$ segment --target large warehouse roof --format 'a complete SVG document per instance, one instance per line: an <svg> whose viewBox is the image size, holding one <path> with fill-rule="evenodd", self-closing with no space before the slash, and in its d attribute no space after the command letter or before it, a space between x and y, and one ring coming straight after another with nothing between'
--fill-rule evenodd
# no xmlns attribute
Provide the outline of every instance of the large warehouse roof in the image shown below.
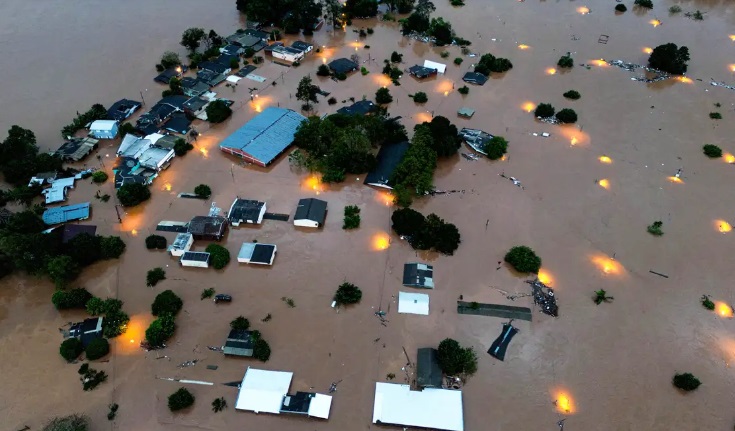
<svg viewBox="0 0 735 431"><path fill-rule="evenodd" d="M220 148L229 152L241 153L248 156L264 165L268 165L293 142L295 133L298 127L306 118L295 111L281 108L269 107L260 114L252 119L220 143Z"/></svg>
<svg viewBox="0 0 735 431"><path fill-rule="evenodd" d="M463 417L462 394L459 390L436 389L428 388L421 391L412 391L408 385L386 383L376 382L373 423L428 428L439 430L460 431L464 430Z"/></svg>

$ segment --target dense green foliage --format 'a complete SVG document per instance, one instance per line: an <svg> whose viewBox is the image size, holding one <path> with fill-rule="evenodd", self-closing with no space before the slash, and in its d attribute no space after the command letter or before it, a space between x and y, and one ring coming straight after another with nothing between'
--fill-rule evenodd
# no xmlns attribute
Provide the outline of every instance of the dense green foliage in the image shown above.
<svg viewBox="0 0 735 431"><path fill-rule="evenodd" d="M474 71L489 77L491 73L503 73L513 68L512 62L505 58L497 58L493 55L488 53L481 56L480 60L475 66Z"/></svg>
<svg viewBox="0 0 735 431"><path fill-rule="evenodd" d="M429 133L432 138L429 147L435 151L438 157L449 157L455 154L461 145L462 140L459 136L457 127L449 121L446 117L440 116L436 116L429 122L425 122L414 127L415 133L424 128Z"/></svg>
<svg viewBox="0 0 735 431"><path fill-rule="evenodd" d="M98 184L104 183L108 179L108 175L106 172L102 171L97 171L92 174L92 181Z"/></svg>
<svg viewBox="0 0 735 431"><path fill-rule="evenodd" d="M659 236L663 235L663 232L661 228L662 226L662 221L656 221L647 227L647 231L653 235L655 236Z"/></svg>
<svg viewBox="0 0 735 431"><path fill-rule="evenodd" d="M426 217L417 211L407 208L395 210L391 217L392 223L392 227L399 235L407 237L408 242L414 249L423 250L435 249L438 252L448 255L452 255L461 242L461 237L459 232L454 224L447 223L435 214L430 214Z"/></svg>
<svg viewBox="0 0 735 431"><path fill-rule="evenodd" d="M690 58L689 51L686 46L679 47L673 43L669 43L655 47L649 57L648 63L649 67L673 74L680 75L686 73L687 69L687 63Z"/></svg>
<svg viewBox="0 0 735 431"><path fill-rule="evenodd" d="M378 9L378 0L345 0L343 11L348 19L359 18L367 18L376 16Z"/></svg>
<svg viewBox="0 0 735 431"><path fill-rule="evenodd" d="M380 87L376 92L375 96L375 100L377 104L387 104L392 102L393 98L389 90L385 87Z"/></svg>
<svg viewBox="0 0 735 431"><path fill-rule="evenodd" d="M181 410L191 406L195 403L195 398L193 394L185 388L182 387L168 397L168 406L170 411L173 412Z"/></svg>
<svg viewBox="0 0 735 431"><path fill-rule="evenodd" d="M344 212L343 229L355 229L359 227L361 221L360 212L360 208L355 205L344 206Z"/></svg>
<svg viewBox="0 0 735 431"><path fill-rule="evenodd" d="M331 72L329 68L326 64L320 64L318 68L316 74L318 76L330 76Z"/></svg>
<svg viewBox="0 0 735 431"><path fill-rule="evenodd" d="M215 100L207 105L206 110L207 120L212 123L220 123L228 119L232 114L232 110L224 101L220 100Z"/></svg>
<svg viewBox="0 0 735 431"><path fill-rule="evenodd" d="M477 370L477 355L471 347L463 348L456 340L449 338L445 338L439 345L437 352L437 359L440 367L443 373L449 376L468 375L474 374Z"/></svg>
<svg viewBox="0 0 735 431"><path fill-rule="evenodd" d="M712 302L708 295L703 295L700 300L701 303L703 307L709 310L713 310L715 309L715 305L713 301Z"/></svg>
<svg viewBox="0 0 735 431"><path fill-rule="evenodd" d="M195 28L189 28L184 31L181 39L180 44L192 52L199 48L202 40L206 34L203 28Z"/></svg>
<svg viewBox="0 0 735 431"><path fill-rule="evenodd" d="M508 143L506 139L500 136L495 136L486 143L484 147L484 151L489 159L494 160L500 159L507 151Z"/></svg>
<svg viewBox="0 0 735 431"><path fill-rule="evenodd" d="M319 18L322 14L322 4L310 0L236 0L237 10L246 14L248 20L260 22L267 26L274 25L282 27L290 34L297 33L299 29L304 29L304 34L309 34ZM377 10L377 3L373 0L361 0L358 4L347 2L353 5L354 12L363 12L361 3L374 3ZM330 10L330 1L327 0L327 10ZM365 16L374 16L374 14Z"/></svg>
<svg viewBox="0 0 735 431"><path fill-rule="evenodd" d="M637 6L648 9L652 9L653 8L653 4L652 0L635 0L634 3Z"/></svg>
<svg viewBox="0 0 735 431"><path fill-rule="evenodd" d="M161 281L166 280L166 274L164 268L158 267L148 271L146 277L146 285L149 287L153 287Z"/></svg>
<svg viewBox="0 0 735 431"><path fill-rule="evenodd" d="M554 116L555 112L555 108L551 104L545 103L540 103L536 108L534 112L535 117L548 118Z"/></svg>
<svg viewBox="0 0 735 431"><path fill-rule="evenodd" d="M718 158L722 157L723 152L722 152L721 148L715 145L711 144L707 144L703 146L703 151L705 155L711 158Z"/></svg>
<svg viewBox="0 0 735 431"><path fill-rule="evenodd" d="M57 288L64 288L68 283L76 278L81 271L80 267L70 256L64 255L58 255L50 259L47 264L46 271L49 277L55 284Z"/></svg>
<svg viewBox="0 0 735 431"><path fill-rule="evenodd" d="M227 408L227 403L224 397L221 397L214 400L213 399L212 406L212 410L215 414Z"/></svg>
<svg viewBox="0 0 735 431"><path fill-rule="evenodd" d="M181 156L185 155L186 153L194 148L193 145L187 142L182 138L180 138L175 141L173 149L174 149L175 155L180 157Z"/></svg>
<svg viewBox="0 0 735 431"><path fill-rule="evenodd" d="M43 153L39 154L36 138L32 131L14 125L8 131L8 136L0 144L0 170L6 183L16 186L14 190L6 191L0 190L0 206L4 206L6 202L13 201L30 205L32 198L40 194L40 186L27 187L28 182L36 173L60 171L62 167L62 162L58 157Z"/></svg>
<svg viewBox="0 0 735 431"><path fill-rule="evenodd" d="M81 114L77 113L77 117L68 125L63 127L61 131L62 138L65 138L69 136L73 136L77 131L83 129L87 124L97 120L102 120L107 118L107 110L102 104L94 104L89 110Z"/></svg>
<svg viewBox="0 0 735 431"><path fill-rule="evenodd" d="M615 10L618 12L625 12L627 11L627 7L624 4L620 3L615 6Z"/></svg>
<svg viewBox="0 0 735 431"><path fill-rule="evenodd" d="M458 92L462 95L466 95L468 94L470 90L468 89L470 88L465 85L462 85L464 86L458 88Z"/></svg>
<svg viewBox="0 0 735 431"><path fill-rule="evenodd" d="M577 100L581 98L581 97L580 93L575 90L570 90L564 93L563 92L563 97L568 98L566 99Z"/></svg>
<svg viewBox="0 0 735 431"><path fill-rule="evenodd" d="M271 353L271 349L269 345L260 335L259 331L254 331L253 336L254 336L253 357L263 362L267 362L269 360Z"/></svg>
<svg viewBox="0 0 735 431"><path fill-rule="evenodd" d="M84 349L80 340L76 338L68 338L61 343L59 352L63 358L69 362L71 362L78 358Z"/></svg>
<svg viewBox="0 0 735 431"><path fill-rule="evenodd" d="M68 416L55 418L49 421L44 427L42 431L89 431L89 420L85 415L73 414Z"/></svg>
<svg viewBox="0 0 735 431"><path fill-rule="evenodd" d="M345 305L354 304L360 302L362 297L362 293L360 289L352 283L344 282L338 288L333 298L337 305Z"/></svg>
<svg viewBox="0 0 735 431"><path fill-rule="evenodd" d="M600 305L602 303L612 302L615 298L611 296L608 296L606 291L603 289L601 289L594 292L593 303L594 301L596 305Z"/></svg>
<svg viewBox="0 0 735 431"><path fill-rule="evenodd" d="M317 95L319 91L319 87L313 84L310 75L307 75L302 78L297 86L297 90L295 95L297 100L304 102L304 107L306 111L311 111L313 103L318 103Z"/></svg>
<svg viewBox="0 0 735 431"><path fill-rule="evenodd" d="M558 60L557 65L561 68L573 68L574 64L574 61L570 54L567 54L563 56Z"/></svg>
<svg viewBox="0 0 735 431"><path fill-rule="evenodd" d="M134 183L132 184L123 184L117 191L117 196L119 201L122 206L129 207L135 206L149 199L151 195L151 193L148 186L142 184Z"/></svg>
<svg viewBox="0 0 735 431"><path fill-rule="evenodd" d="M228 250L224 247L217 244L209 244L204 251L210 253L210 264L216 269L222 269L229 263L230 259L230 254Z"/></svg>
<svg viewBox="0 0 735 431"><path fill-rule="evenodd" d="M243 316L241 315L240 315L230 322L230 325L231 329L236 330L241 330L245 331L249 329L250 325L249 320Z"/></svg>
<svg viewBox="0 0 735 431"><path fill-rule="evenodd" d="M426 93L424 92L416 92L417 93L414 93L412 99L413 97L414 102L422 104L427 102L428 101L428 97Z"/></svg>
<svg viewBox="0 0 735 431"><path fill-rule="evenodd" d="M711 119L715 119L717 120L722 119L722 115L718 112L710 112L709 114L709 118Z"/></svg>
<svg viewBox="0 0 735 431"><path fill-rule="evenodd" d="M701 385L701 381L692 374L688 373L679 374L677 373L673 378L672 382L675 387L682 390L687 392L692 391L696 389Z"/></svg>
<svg viewBox="0 0 735 431"><path fill-rule="evenodd" d="M393 173L390 182L394 187L394 191L398 197L397 202L400 206L410 206L413 195L423 195L432 190L433 174L437 164L437 153L433 148L435 144L429 127L417 127L408 149Z"/></svg>
<svg viewBox="0 0 735 431"><path fill-rule="evenodd" d="M556 119L563 123L576 123L578 118L576 113L573 109L565 108L556 113Z"/></svg>
<svg viewBox="0 0 735 431"><path fill-rule="evenodd" d="M152 347L162 347L169 338L173 336L176 328L174 315L167 313L163 313L149 325L145 333L148 344Z"/></svg>
<svg viewBox="0 0 735 431"><path fill-rule="evenodd" d="M86 356L88 360L95 360L101 358L105 356L109 353L110 349L109 343L106 338L97 338L91 341L90 341L85 350Z"/></svg>
<svg viewBox="0 0 735 431"><path fill-rule="evenodd" d="M513 246L506 254L504 258L505 262L509 263L516 271L524 273L538 273L541 266L542 261L540 257L538 257L532 249L526 246Z"/></svg>
<svg viewBox="0 0 735 431"><path fill-rule="evenodd" d="M162 54L160 63L161 67L159 71L163 71L163 70L171 68L176 67L182 64L180 58L177 53L171 51L167 51Z"/></svg>
<svg viewBox="0 0 735 431"><path fill-rule="evenodd" d="M145 244L147 249L166 249L167 245L167 241L165 237L158 235L152 234L145 238Z"/></svg>
<svg viewBox="0 0 735 431"><path fill-rule="evenodd" d="M180 311L183 306L183 300L171 290L165 290L156 296L151 306L151 311L153 316L158 316L162 314L167 313L175 316Z"/></svg>
<svg viewBox="0 0 735 431"><path fill-rule="evenodd" d="M62 290L57 290L52 296L52 302L57 310L74 309L85 309L87 304L93 297L93 295L83 288L74 288L76 289Z"/></svg>
<svg viewBox="0 0 735 431"><path fill-rule="evenodd" d="M199 184L199 185L195 187L194 192L196 196L203 199L207 199L211 196L212 192L210 187L208 185L204 184Z"/></svg>

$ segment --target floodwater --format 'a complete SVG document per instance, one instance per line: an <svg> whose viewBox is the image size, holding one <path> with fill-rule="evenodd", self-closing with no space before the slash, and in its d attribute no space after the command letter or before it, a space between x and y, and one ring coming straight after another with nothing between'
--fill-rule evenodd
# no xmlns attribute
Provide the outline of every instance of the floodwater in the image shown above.
<svg viewBox="0 0 735 431"><path fill-rule="evenodd" d="M230 429L246 424L253 429L370 429L374 384L393 372L400 383L406 378L404 348L414 361L415 349L452 337L478 350L479 369L463 389L466 430L550 430L564 416L568 429L607 430L728 429L732 426L734 320L706 310L697 303L702 294L732 305L731 248L735 193L729 185L735 172L724 160L708 160L700 148L710 142L733 154L733 91L707 84L710 78L732 84L734 13L732 2L682 2L683 11L706 11L704 22L667 14L668 1L650 10L616 15L608 2L527 1L458 8L437 1L438 11L472 42L472 51L511 58L514 69L461 97L456 91L473 58L456 67L451 60L462 54L453 46L443 61L437 49L399 36L395 24L370 22L377 32L360 41L354 32L320 32L311 39L326 48L294 69L267 63L256 72L268 79L262 84L242 81L237 91L221 87L219 94L236 100L234 117L222 126L195 125L202 133L192 154L175 160L154 184L152 200L127 212L118 224L113 200L104 204L92 198L98 187L82 181L70 194L70 203L92 200L94 222L102 234L120 234L129 246L121 260L90 266L77 282L98 296L118 296L133 319L129 333L117 339L109 362L94 364L111 378L94 392L82 392L74 365L66 365L57 353L60 326L83 317L80 313L56 312L50 304L50 283L17 275L2 281L0 293L0 416L9 429L39 428L48 417L79 411L90 415L95 429L105 427L108 403L121 405L113 429L129 430ZM407 128L441 113L457 124L504 136L511 142L506 161L468 161L458 156L441 162L434 179L438 189L465 191L419 200L414 207L425 213L433 212L457 225L464 241L453 257L415 252L389 232L391 207L355 175L337 187L315 187L306 174L293 171L284 157L268 170L245 167L217 151L217 143L266 106L300 107L292 95L300 78L324 61L357 53L371 73L339 83L314 77L340 104L319 103L319 114L332 112L350 97L370 96L384 84L395 97L389 112L402 116ZM62 8L55 2L6 0L1 7L4 89L0 130L16 123L35 130L42 148L56 148L61 126L93 103L136 97L141 89L149 105L163 88L152 82L158 56L167 49L179 50L179 34L194 24L226 34L242 23L231 2L83 2ZM267 201L269 211L293 214L297 198L318 195L330 203L325 229L310 232L279 221L232 229L223 243L234 257L224 271L181 268L168 254L144 250L144 239L160 220L184 220L207 211L212 202L225 209L237 195ZM461 294L464 300L530 306L529 297L508 301L506 295L529 292L523 278L495 264L512 245L529 244L543 259L544 274L556 290L561 312L557 320L535 312L533 322L514 322L520 330L502 363L484 353L501 330L501 319L456 315L455 302ZM234 411L237 390L220 384L241 379L246 366L294 371L293 390L327 391L331 382L340 381L328 422ZM690 46L690 82L674 81L648 85L632 81L628 71L595 63L599 58L644 64L647 49L669 41ZM184 300L175 336L166 350L146 353L136 348L150 319L150 302L163 289L174 289ZM436 266L430 317L396 314L403 263L420 259ZM224 358L205 347L224 343L229 321L241 313L269 340L273 353L269 363ZM425 58L449 63L445 75L422 83L404 75L398 88L379 76L383 61L394 50L404 53L404 69ZM279 252L273 268L239 266L234 258L242 241L277 243ZM552 126L536 122L526 110L541 101L577 110L579 126ZM198 399L190 411L169 413L165 398L180 385L156 377L209 381L215 386L189 386ZM347 279L365 292L361 304L338 311L328 307L336 287ZM704 384L695 392L683 396L670 384L674 372L693 372ZM341 230L343 205L361 206L362 227L350 232ZM211 203L175 198L202 182L213 188ZM234 296L233 303L217 306L198 297L207 286ZM163 266L169 278L154 288L145 288L145 271ZM568 50L578 66L550 75L545 72ZM110 170L117 141L101 146L102 168ZM606 289L615 301L597 306L590 299L595 289ZM209 402L224 395L231 408L213 415ZM664 236L655 238L644 231L654 220L662 220ZM464 105L478 111L470 121L456 118L455 111ZM425 91L430 101L419 107L407 95ZM562 93L573 88L583 95L579 101L564 100ZM372 315L378 308L388 312L385 327ZM525 188L518 188L498 174L517 177ZM177 369L179 362L200 359L195 367ZM257 88L258 97L251 103L246 87ZM111 181L98 189L114 196ZM723 121L709 120L712 111L722 112ZM288 308L282 298L293 298L296 308ZM681 182L669 180L682 167ZM530 135L550 132L549 139Z"/></svg>

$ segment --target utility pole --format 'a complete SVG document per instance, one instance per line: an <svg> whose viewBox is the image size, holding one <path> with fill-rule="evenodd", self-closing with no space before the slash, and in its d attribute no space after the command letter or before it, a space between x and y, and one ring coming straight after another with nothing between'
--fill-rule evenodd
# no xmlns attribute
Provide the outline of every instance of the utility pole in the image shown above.
<svg viewBox="0 0 735 431"><path fill-rule="evenodd" d="M141 89L140 94L142 101L142 105L144 106L146 105L143 94L143 92Z"/></svg>

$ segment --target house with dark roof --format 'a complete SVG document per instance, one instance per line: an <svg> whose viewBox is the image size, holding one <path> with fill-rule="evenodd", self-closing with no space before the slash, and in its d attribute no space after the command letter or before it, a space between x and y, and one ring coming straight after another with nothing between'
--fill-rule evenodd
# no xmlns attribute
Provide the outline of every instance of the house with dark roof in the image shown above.
<svg viewBox="0 0 735 431"><path fill-rule="evenodd" d="M245 49L241 46L236 45L232 44L228 44L220 49L220 53L229 55L240 56L244 53Z"/></svg>
<svg viewBox="0 0 735 431"><path fill-rule="evenodd" d="M60 146L58 150L54 153L64 161L80 161L90 154L98 146L99 140L88 137L83 138L73 138Z"/></svg>
<svg viewBox="0 0 735 431"><path fill-rule="evenodd" d="M182 69L179 67L175 68L170 68L165 70L155 77L154 81L167 85L170 83L171 78L179 78L182 74Z"/></svg>
<svg viewBox="0 0 735 431"><path fill-rule="evenodd" d="M167 149L173 149L176 142L180 138L174 135L168 134L164 134L160 138L156 140L155 145L162 148Z"/></svg>
<svg viewBox="0 0 735 431"><path fill-rule="evenodd" d="M224 355L234 356L249 357L253 357L253 350L254 342L251 331L231 329L223 348Z"/></svg>
<svg viewBox="0 0 735 431"><path fill-rule="evenodd" d="M197 79L201 82L211 87L213 87L222 82L226 79L225 75L223 73L219 73L208 70L199 70L197 73Z"/></svg>
<svg viewBox="0 0 735 431"><path fill-rule="evenodd" d="M92 236L96 235L97 226L93 225L67 224L62 226L61 237L62 243L66 244L72 239L79 235L83 234L87 234Z"/></svg>
<svg viewBox="0 0 735 431"><path fill-rule="evenodd" d="M419 79L424 79L433 76L437 76L438 70L434 68L425 67L417 65L415 65L409 68L409 74Z"/></svg>
<svg viewBox="0 0 735 431"><path fill-rule="evenodd" d="M270 37L269 33L253 28L248 28L244 30L244 34L256 37L260 40L264 42L268 41Z"/></svg>
<svg viewBox="0 0 735 431"><path fill-rule="evenodd" d="M311 52L313 49L313 44L303 41L298 40L300 41L295 41L291 44L291 48L293 48L303 52L306 54Z"/></svg>
<svg viewBox="0 0 735 431"><path fill-rule="evenodd" d="M482 86L488 81L488 77L480 73L474 72L468 72L462 77L463 81L469 83Z"/></svg>
<svg viewBox="0 0 735 431"><path fill-rule="evenodd" d="M361 100L349 106L343 107L337 110L337 113L347 115L360 115L362 116L370 114L378 109L378 105L371 101L367 100Z"/></svg>
<svg viewBox="0 0 735 431"><path fill-rule="evenodd" d="M413 262L415 263L408 263L404 264L403 281L403 285L412 287L432 289L434 288L433 275L433 266L421 263Z"/></svg>
<svg viewBox="0 0 735 431"><path fill-rule="evenodd" d="M363 184L389 189L393 188L390 182L393 173L403 158L409 147L409 142L399 142L401 143L386 144L382 145L377 156L377 162L375 168L367 174Z"/></svg>
<svg viewBox="0 0 735 431"><path fill-rule="evenodd" d="M486 144L494 137L490 134L481 130L468 128L461 128L458 133L460 137L464 140L464 142L474 150L482 154L486 155L485 148Z"/></svg>
<svg viewBox="0 0 735 431"><path fill-rule="evenodd" d="M210 87L208 84L197 79L190 77L186 77L182 79L181 84L183 92L187 96L192 97L196 97L201 95L209 91Z"/></svg>
<svg viewBox="0 0 735 431"><path fill-rule="evenodd" d="M296 226L317 228L323 226L326 218L327 210L327 202L325 201L313 198L307 198L299 200L294 218L294 225Z"/></svg>
<svg viewBox="0 0 735 431"><path fill-rule="evenodd" d="M271 57L293 63L301 60L305 57L305 52L291 47L279 46L272 48Z"/></svg>
<svg viewBox="0 0 735 431"><path fill-rule="evenodd" d="M108 119L113 120L120 122L124 121L128 118L143 105L139 102L135 101L126 99L122 99L113 103L107 111L107 115Z"/></svg>
<svg viewBox="0 0 735 431"><path fill-rule="evenodd" d="M189 115L193 117L197 117L205 111L206 107L210 102L209 100L199 97L193 97L184 103L184 112Z"/></svg>
<svg viewBox="0 0 735 431"><path fill-rule="evenodd" d="M245 65L241 67L239 71L234 74L238 77L239 77L243 78L255 70L256 70L256 66L250 65Z"/></svg>
<svg viewBox="0 0 735 431"><path fill-rule="evenodd" d="M237 156L248 162L264 167L269 165L293 143L295 134L298 127L306 118L293 110L274 107L268 107L261 113L249 121L243 126L221 142L219 146L223 152Z"/></svg>
<svg viewBox="0 0 735 431"><path fill-rule="evenodd" d="M238 262L240 263L268 265L272 265L277 251L277 246L273 244L266 244L260 243L244 242L238 254Z"/></svg>
<svg viewBox="0 0 735 431"><path fill-rule="evenodd" d="M186 251L181 255L180 262L181 265L187 267L197 267L208 268L210 259L210 253L204 252L198 252Z"/></svg>
<svg viewBox="0 0 735 431"><path fill-rule="evenodd" d="M228 222L226 218L219 216L196 216L189 222L188 233L191 233L195 239L214 240L219 241L225 236L228 224Z"/></svg>
<svg viewBox="0 0 735 431"><path fill-rule="evenodd" d="M146 185L151 184L153 180L157 176L157 172L141 166L138 159L129 157L119 157L117 163L113 168L115 186L116 190L126 184L141 184Z"/></svg>
<svg viewBox="0 0 735 431"><path fill-rule="evenodd" d="M183 135L186 135L189 131L191 123L184 112L175 112L171 117L164 125L164 130Z"/></svg>
<svg viewBox="0 0 735 431"><path fill-rule="evenodd" d="M198 68L201 70L208 70L217 74L227 74L231 71L231 67L228 65L223 65L215 62L209 61L204 61L198 64Z"/></svg>
<svg viewBox="0 0 735 431"><path fill-rule="evenodd" d="M437 350L432 348L419 348L417 355L417 364L416 368L417 382L417 386L422 389L425 388L443 388L443 379L442 372L437 357Z"/></svg>
<svg viewBox="0 0 735 431"><path fill-rule="evenodd" d="M71 325L68 334L68 338L78 338L81 342L82 346L86 348L89 343L95 339L102 337L102 329L103 317L86 318L83 322L78 322Z"/></svg>
<svg viewBox="0 0 735 431"><path fill-rule="evenodd" d="M281 47L285 46L283 42L278 41L267 45L264 49L264 54L267 56L272 56L273 54L273 50L279 47Z"/></svg>
<svg viewBox="0 0 735 431"><path fill-rule="evenodd" d="M336 74L342 73L346 74L355 71L359 69L359 65L353 61L349 59L345 58L341 58L331 61L328 65L329 69Z"/></svg>
<svg viewBox="0 0 735 431"><path fill-rule="evenodd" d="M231 69L231 64L232 60L238 61L239 63L239 56L237 55L225 54L223 53L214 60L214 62Z"/></svg>
<svg viewBox="0 0 735 431"><path fill-rule="evenodd" d="M262 39L258 37L248 34L244 31L242 32L236 33L227 37L226 39L230 44L242 47L243 48L250 48L262 41Z"/></svg>
<svg viewBox="0 0 735 431"><path fill-rule="evenodd" d="M242 223L253 224L261 224L266 210L266 203L255 200L242 199L238 197L233 202L229 210L227 218L232 226L238 226Z"/></svg>

